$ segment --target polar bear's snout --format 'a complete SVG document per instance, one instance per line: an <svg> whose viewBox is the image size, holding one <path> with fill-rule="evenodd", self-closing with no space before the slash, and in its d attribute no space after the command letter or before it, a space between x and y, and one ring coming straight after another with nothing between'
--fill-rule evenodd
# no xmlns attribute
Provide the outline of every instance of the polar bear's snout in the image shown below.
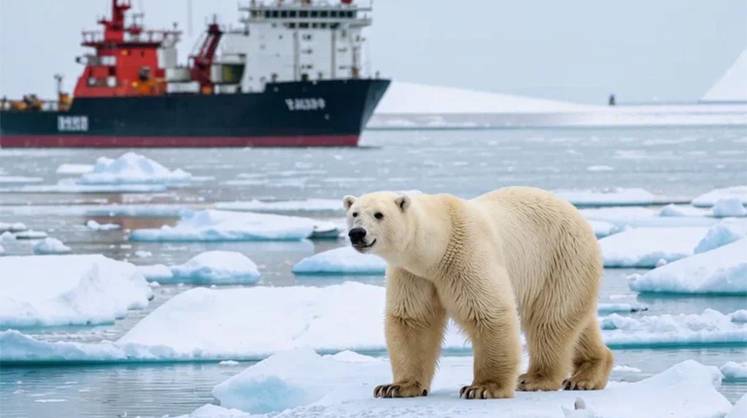
<svg viewBox="0 0 747 418"><path fill-rule="evenodd" d="M367 232L364 228L360 227L355 227L349 231L348 235L352 244L356 245L359 244L365 244L365 237Z"/></svg>

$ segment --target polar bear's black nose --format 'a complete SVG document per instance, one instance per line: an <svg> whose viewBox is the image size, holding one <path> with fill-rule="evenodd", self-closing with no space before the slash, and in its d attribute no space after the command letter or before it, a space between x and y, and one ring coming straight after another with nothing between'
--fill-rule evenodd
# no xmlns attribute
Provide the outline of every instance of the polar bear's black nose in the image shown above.
<svg viewBox="0 0 747 418"><path fill-rule="evenodd" d="M348 235L350 239L351 243L356 244L364 243L364 238L366 235L367 231L363 228L359 227L354 227L356 228L352 228L349 232Z"/></svg>

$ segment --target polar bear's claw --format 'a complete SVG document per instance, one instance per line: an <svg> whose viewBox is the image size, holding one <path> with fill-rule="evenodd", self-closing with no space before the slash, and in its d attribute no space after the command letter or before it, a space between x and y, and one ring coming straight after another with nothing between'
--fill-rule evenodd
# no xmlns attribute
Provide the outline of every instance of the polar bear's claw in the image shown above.
<svg viewBox="0 0 747 418"><path fill-rule="evenodd" d="M411 383L377 385L374 390L374 398L393 398L406 397L427 396L428 392L427 389L422 388L418 382Z"/></svg>
<svg viewBox="0 0 747 418"><path fill-rule="evenodd" d="M509 389L502 388L498 385L494 383L486 383L484 384L475 384L461 387L459 394L460 398L467 399L487 399L508 398L513 397L513 389L509 388Z"/></svg>

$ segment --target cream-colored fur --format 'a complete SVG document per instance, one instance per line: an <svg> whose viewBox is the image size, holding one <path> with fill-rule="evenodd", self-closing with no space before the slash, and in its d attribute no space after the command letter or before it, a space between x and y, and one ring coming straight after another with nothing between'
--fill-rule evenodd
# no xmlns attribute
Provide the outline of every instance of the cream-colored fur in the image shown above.
<svg viewBox="0 0 747 418"><path fill-rule="evenodd" d="M366 237L354 246L360 251L381 255L388 263L387 278L386 338L391 360L394 383L375 387L375 397L402 397L427 395L434 374L447 317L459 324L471 340L474 352L473 383L462 388L460 395L466 398L503 398L513 396L514 390L601 389L605 387L612 365L612 353L603 345L596 317L597 297L602 271L601 255L594 234L588 224L571 204L539 189L511 186L466 201L449 195L405 195L383 192L344 198L349 228L364 228ZM530 360L528 372L519 376L520 349L519 328L526 334Z"/></svg>

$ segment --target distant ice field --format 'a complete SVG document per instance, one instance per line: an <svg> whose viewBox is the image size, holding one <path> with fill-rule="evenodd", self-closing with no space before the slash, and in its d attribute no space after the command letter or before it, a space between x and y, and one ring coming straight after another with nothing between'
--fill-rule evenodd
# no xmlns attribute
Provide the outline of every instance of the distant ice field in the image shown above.
<svg viewBox="0 0 747 418"><path fill-rule="evenodd" d="M213 207L216 202L252 202L232 208L312 218L341 225L343 210L333 202L346 194L357 194L380 189L454 193L469 198L505 185L532 185L554 190L572 190L605 193L617 189L644 189L657 198L643 206L583 210L599 221L599 233L614 231L624 221L648 228L652 223L708 228L720 220L709 217L710 206L692 210L683 203L712 190L747 184L747 128L682 128L662 129L590 129L366 131L358 148L304 149L144 149L135 151L171 169L181 169L202 180L181 187L131 192L63 193L42 191L64 179L76 179L100 157L117 158L128 150L99 150L0 150L1 175L39 179L31 183L0 183L0 223L22 222L31 230L42 231L62 241L75 254L98 254L139 265L181 265L204 251L236 251L250 258L262 274L256 286L328 286L348 281L384 286L383 275L314 274L295 275L292 266L307 257L346 245L343 239L333 239L286 242L140 242L127 240L132 230L174 226L184 210L198 211ZM128 415L155 416L187 414L212 400L211 389L250 364L243 362L236 366L202 363L0 368L0 401L12 418L24 410L44 418L71 411L85 417ZM629 275L647 273L647 268L606 269L599 302L643 306L649 310L623 315L638 318L656 315L702 314L707 308L726 314L745 308L744 296L707 296L636 293L630 289ZM638 381L689 358L714 367L747 358L745 346L698 347L613 349L619 368L612 374L615 380ZM155 298L143 309L130 311L112 324L22 329L24 333L44 341L96 342L119 339L141 320L176 295L196 287L192 284L164 283L151 289ZM121 395L105 406L90 392L114 380L121 382ZM7 255L32 255L34 240L0 241ZM732 403L747 391L747 380L725 380L720 390ZM118 224L120 229L98 230L85 226L91 219L101 224ZM680 216L659 217L665 201L679 202L664 213L682 212ZM35 185L20 193L16 188ZM243 287L231 284L218 288Z"/></svg>

